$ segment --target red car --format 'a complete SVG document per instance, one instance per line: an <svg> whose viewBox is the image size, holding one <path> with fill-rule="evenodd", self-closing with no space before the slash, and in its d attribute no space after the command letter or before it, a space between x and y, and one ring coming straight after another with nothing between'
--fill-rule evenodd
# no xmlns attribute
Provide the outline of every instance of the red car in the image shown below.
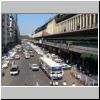
<svg viewBox="0 0 100 100"><path fill-rule="evenodd" d="M33 57L34 56L33 52L30 52L30 56Z"/></svg>

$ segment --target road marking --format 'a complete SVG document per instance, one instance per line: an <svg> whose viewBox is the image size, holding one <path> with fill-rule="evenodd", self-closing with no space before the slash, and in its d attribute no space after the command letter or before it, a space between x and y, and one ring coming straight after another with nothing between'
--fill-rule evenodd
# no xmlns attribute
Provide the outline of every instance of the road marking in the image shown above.
<svg viewBox="0 0 100 100"><path fill-rule="evenodd" d="M39 84L40 83L36 82L36 86L39 86Z"/></svg>

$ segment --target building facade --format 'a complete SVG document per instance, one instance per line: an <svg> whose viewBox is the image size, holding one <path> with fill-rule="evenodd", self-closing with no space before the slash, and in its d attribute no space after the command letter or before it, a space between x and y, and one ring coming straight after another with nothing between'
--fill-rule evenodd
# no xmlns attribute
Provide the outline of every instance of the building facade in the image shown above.
<svg viewBox="0 0 100 100"><path fill-rule="evenodd" d="M4 51L8 49L10 47L16 43L18 43L19 39L19 36L20 34L17 22L17 14L2 14L2 51Z"/></svg>
<svg viewBox="0 0 100 100"><path fill-rule="evenodd" d="M98 14L92 13L84 13L82 14L58 14L53 18L45 24L42 26L36 29L34 36L33 36L35 41L36 40L38 45L40 45L39 42L39 40L43 40L42 45L43 47L48 49L50 52L54 52L64 59L66 62L66 59L68 59L70 64L77 64L79 68L80 66L84 69L82 70L90 70L92 73L97 74L98 72ZM84 64L82 63L84 62ZM95 68L94 66L95 64ZM43 27L44 26L46 27ZM84 61L83 60L84 58Z"/></svg>

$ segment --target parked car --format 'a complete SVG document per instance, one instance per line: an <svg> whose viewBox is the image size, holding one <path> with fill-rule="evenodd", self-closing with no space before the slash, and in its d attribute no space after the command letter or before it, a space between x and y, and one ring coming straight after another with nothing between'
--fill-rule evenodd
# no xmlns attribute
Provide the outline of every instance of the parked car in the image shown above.
<svg viewBox="0 0 100 100"><path fill-rule="evenodd" d="M39 65L37 64L29 64L30 70L31 68L34 72L34 70L39 70Z"/></svg>
<svg viewBox="0 0 100 100"><path fill-rule="evenodd" d="M33 57L34 56L33 52L30 52L30 56Z"/></svg>
<svg viewBox="0 0 100 100"><path fill-rule="evenodd" d="M5 68L3 69L8 68L9 64L9 61L4 61L2 64L2 68Z"/></svg>
<svg viewBox="0 0 100 100"><path fill-rule="evenodd" d="M18 75L19 73L19 69L17 65L13 65L11 69L10 70L10 74L13 75Z"/></svg>
<svg viewBox="0 0 100 100"><path fill-rule="evenodd" d="M65 70L66 69L70 69L71 67L71 66L63 62L61 64L63 69Z"/></svg>

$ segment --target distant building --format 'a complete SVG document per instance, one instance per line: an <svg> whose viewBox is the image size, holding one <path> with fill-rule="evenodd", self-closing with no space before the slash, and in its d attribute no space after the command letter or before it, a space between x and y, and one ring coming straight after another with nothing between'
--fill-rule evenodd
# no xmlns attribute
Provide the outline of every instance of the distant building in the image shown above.
<svg viewBox="0 0 100 100"><path fill-rule="evenodd" d="M17 14L3 14L2 12L2 50L3 52L5 48L6 50L10 47L19 42L20 38L20 33L17 22Z"/></svg>

